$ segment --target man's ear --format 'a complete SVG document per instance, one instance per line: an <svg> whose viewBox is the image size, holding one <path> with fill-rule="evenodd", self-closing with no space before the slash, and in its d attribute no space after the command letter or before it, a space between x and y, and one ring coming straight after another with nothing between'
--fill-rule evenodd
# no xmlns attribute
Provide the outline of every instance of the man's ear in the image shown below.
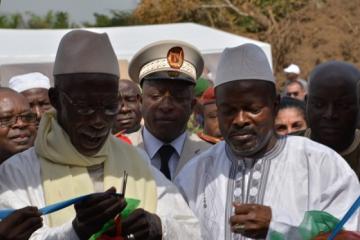
<svg viewBox="0 0 360 240"><path fill-rule="evenodd" d="M191 111L192 113L198 101L195 97L193 97L191 103Z"/></svg>
<svg viewBox="0 0 360 240"><path fill-rule="evenodd" d="M59 106L59 97L58 90L56 89L57 88L51 87L48 92L50 102L53 107L57 110L58 110Z"/></svg>

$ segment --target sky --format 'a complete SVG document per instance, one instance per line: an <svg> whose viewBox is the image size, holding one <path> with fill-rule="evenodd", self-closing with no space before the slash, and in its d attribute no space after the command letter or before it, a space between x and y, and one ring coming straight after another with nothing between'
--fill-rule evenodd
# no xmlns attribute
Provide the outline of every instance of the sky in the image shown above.
<svg viewBox="0 0 360 240"><path fill-rule="evenodd" d="M49 10L58 11L65 11L69 13L70 18L70 22L81 23L86 21L89 22L94 22L93 13L97 12L98 13L108 14L112 9L117 10L131 10L135 8L140 0L0 0L0 14L25 13L28 11L34 13L38 15L45 15Z"/></svg>

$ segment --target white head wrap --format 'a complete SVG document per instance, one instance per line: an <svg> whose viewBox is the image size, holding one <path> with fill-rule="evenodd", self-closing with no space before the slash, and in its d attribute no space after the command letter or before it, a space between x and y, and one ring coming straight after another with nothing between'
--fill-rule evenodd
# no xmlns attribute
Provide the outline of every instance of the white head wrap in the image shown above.
<svg viewBox="0 0 360 240"><path fill-rule="evenodd" d="M9 88L10 88L20 93L21 92L31 89L36 88L40 88L49 89L50 87L50 81L48 77L41 73L37 72L32 72L34 73L30 73L21 75L13 76L9 81Z"/></svg>
<svg viewBox="0 0 360 240"><path fill-rule="evenodd" d="M267 58L265 54L261 48L254 44L244 44L237 47L231 48L226 48L221 55L217 70L215 81L215 87L225 83L233 81L246 80L261 80L270 82L275 84L275 80L269 63Z"/></svg>

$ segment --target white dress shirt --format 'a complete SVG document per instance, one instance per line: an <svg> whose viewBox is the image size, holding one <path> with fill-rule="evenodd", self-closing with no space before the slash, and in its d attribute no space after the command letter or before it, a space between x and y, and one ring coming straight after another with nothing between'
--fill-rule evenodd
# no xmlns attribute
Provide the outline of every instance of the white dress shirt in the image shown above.
<svg viewBox="0 0 360 240"><path fill-rule="evenodd" d="M160 140L154 136L144 127L142 134L143 134L143 138L145 149L151 161L151 163L155 168L160 169L161 165L161 161L160 157L158 153L159 149L165 144L170 144L175 150L175 151L170 158L169 162L168 163L169 166L171 179L173 179L175 174L176 170L180 157L184 144L186 137L186 132L185 132L171 142L169 143L165 143Z"/></svg>

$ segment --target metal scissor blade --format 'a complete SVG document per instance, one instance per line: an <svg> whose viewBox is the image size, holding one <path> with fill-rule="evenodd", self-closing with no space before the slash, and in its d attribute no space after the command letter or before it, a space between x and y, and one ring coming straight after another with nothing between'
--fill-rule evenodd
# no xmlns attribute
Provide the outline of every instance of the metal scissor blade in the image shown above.
<svg viewBox="0 0 360 240"><path fill-rule="evenodd" d="M124 173L122 185L122 189L121 194L124 198L125 196L127 181L128 174L125 170Z"/></svg>

